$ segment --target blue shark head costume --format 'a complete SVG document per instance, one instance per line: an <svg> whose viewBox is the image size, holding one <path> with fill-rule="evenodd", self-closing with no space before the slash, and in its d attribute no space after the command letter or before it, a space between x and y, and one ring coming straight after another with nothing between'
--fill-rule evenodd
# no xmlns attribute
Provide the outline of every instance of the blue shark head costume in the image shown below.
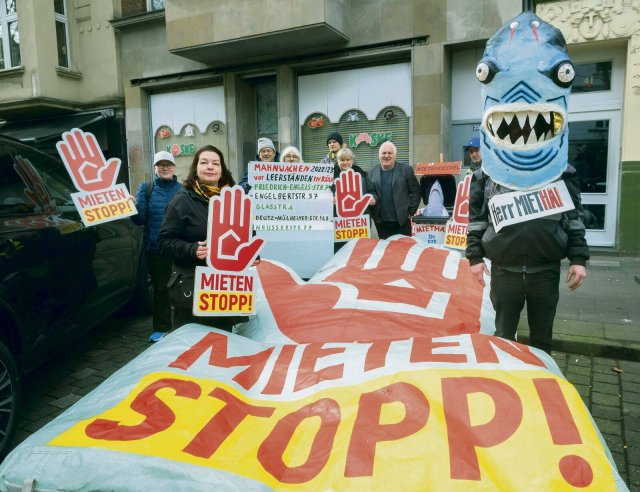
<svg viewBox="0 0 640 492"><path fill-rule="evenodd" d="M483 58L476 67L476 76L482 84L483 117L481 127L482 170L497 183L513 190L525 190L538 188L557 179L567 167L568 151L568 99L575 72L567 53L566 43L561 32L532 13L524 12L503 26L487 43Z"/></svg>

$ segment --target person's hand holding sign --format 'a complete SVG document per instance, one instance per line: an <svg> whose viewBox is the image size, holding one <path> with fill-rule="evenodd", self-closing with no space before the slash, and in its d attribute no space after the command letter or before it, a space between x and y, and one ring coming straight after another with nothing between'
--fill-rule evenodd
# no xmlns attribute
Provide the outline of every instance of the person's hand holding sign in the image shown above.
<svg viewBox="0 0 640 492"><path fill-rule="evenodd" d="M468 223L469 217L469 200L471 175L466 175L463 180L458 183L457 192L452 216L454 221L458 223Z"/></svg>
<svg viewBox="0 0 640 492"><path fill-rule="evenodd" d="M264 242L261 238L251 240L252 229L251 216L251 199L245 195L240 185L232 188L224 188L218 196L211 198L209 206L209 227L207 242L209 246L209 254L207 262L210 267L225 271L241 271L247 268L253 262Z"/></svg>
<svg viewBox="0 0 640 492"><path fill-rule="evenodd" d="M371 194L362 195L362 178L360 174L350 169L341 172L340 176L335 180L336 188L336 198L337 212L339 216L345 218L361 216L369 203L373 198Z"/></svg>
<svg viewBox="0 0 640 492"><path fill-rule="evenodd" d="M106 161L93 134L84 132L79 129L75 128L68 132L64 132L62 136L63 140L56 144L59 153L63 159L65 165L69 172L78 191L91 192L112 187L115 183L120 162L116 157Z"/></svg>

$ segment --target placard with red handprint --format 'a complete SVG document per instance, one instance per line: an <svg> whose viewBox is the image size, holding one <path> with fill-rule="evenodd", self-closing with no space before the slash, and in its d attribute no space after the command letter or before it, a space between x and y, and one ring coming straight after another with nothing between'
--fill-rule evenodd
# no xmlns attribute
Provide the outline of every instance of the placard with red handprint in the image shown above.
<svg viewBox="0 0 640 492"><path fill-rule="evenodd" d="M469 195L471 175L466 175L458 184L456 197L452 217L448 222L447 220L444 246L455 249L466 250L466 243L469 209Z"/></svg>
<svg viewBox="0 0 640 492"><path fill-rule="evenodd" d="M339 177L335 181L335 198L336 212L339 217L334 218L334 240L337 242L342 242L354 239L370 237L370 216L363 214L372 199L372 194L362 194L362 176L351 169L349 169L340 173Z"/></svg>
<svg viewBox="0 0 640 492"><path fill-rule="evenodd" d="M121 162L117 157L107 160L104 156L93 134L74 127L73 129L62 134L62 141L57 142L56 146L59 154L78 192L70 195L81 216L83 223L87 226L95 225L106 222L137 214L135 206L129 198L130 194L125 184L115 184Z"/></svg>
<svg viewBox="0 0 640 492"><path fill-rule="evenodd" d="M253 314L255 308L254 295L254 272L247 270L256 259L265 241L253 237L252 216L252 199L246 195L240 186L223 188L219 196L213 197L209 202L207 237L208 253L206 259L208 267L197 267L195 276L193 314L197 316L222 316Z"/></svg>

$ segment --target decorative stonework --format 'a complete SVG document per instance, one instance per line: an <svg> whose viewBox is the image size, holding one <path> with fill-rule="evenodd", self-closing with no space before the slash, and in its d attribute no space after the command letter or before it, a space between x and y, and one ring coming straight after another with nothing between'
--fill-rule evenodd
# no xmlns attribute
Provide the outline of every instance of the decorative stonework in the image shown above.
<svg viewBox="0 0 640 492"><path fill-rule="evenodd" d="M598 40L606 40L624 38L629 38L629 58L627 64L632 82L632 90L635 95L640 95L640 0L566 0L557 2L551 2L538 5L536 11L537 15L560 29L568 43L580 43Z"/></svg>

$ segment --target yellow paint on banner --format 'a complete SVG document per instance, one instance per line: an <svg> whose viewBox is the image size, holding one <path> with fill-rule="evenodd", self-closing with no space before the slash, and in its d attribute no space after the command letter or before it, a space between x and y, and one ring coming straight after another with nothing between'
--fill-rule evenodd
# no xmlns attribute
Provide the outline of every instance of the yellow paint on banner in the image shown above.
<svg viewBox="0 0 640 492"><path fill-rule="evenodd" d="M544 371L514 371L441 368L402 372L351 386L326 388L296 400L253 399L231 386L212 379L200 379L169 372L147 374L121 403L93 418L81 421L48 444L58 446L83 446L163 458L226 471L257 480L277 489L373 491L377 490L445 490L465 492L476 490L611 490L616 489L612 469L591 420L578 393L566 380Z"/></svg>
<svg viewBox="0 0 640 492"><path fill-rule="evenodd" d="M467 236L463 235L451 234L447 233L445 237L445 241L444 246L457 249L466 249Z"/></svg>
<svg viewBox="0 0 640 492"><path fill-rule="evenodd" d="M87 224L96 223L113 220L117 217L125 217L131 215L133 212L131 202L127 199L92 207L80 209L84 218L83 221Z"/></svg>
<svg viewBox="0 0 640 492"><path fill-rule="evenodd" d="M353 239L362 238L366 238L370 237L369 228L367 227L360 227L356 228L335 229L335 235L334 239L337 241L345 241Z"/></svg>
<svg viewBox="0 0 640 492"><path fill-rule="evenodd" d="M250 292L209 291L201 291L198 296L197 311L201 313L252 313L254 304L254 293Z"/></svg>

